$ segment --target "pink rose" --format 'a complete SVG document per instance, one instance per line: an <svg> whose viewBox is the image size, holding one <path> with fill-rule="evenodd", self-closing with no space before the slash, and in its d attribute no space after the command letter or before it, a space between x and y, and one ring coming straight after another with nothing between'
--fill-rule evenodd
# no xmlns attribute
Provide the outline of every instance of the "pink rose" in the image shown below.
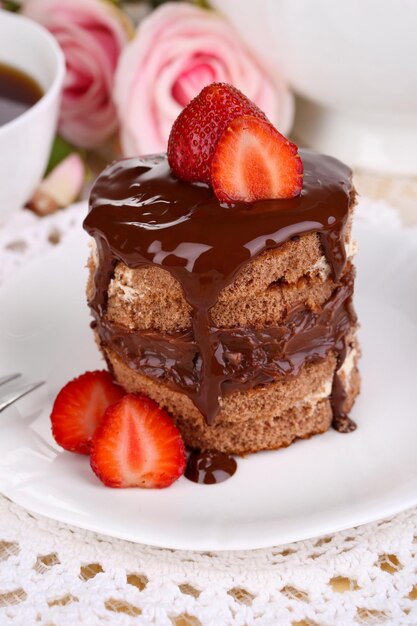
<svg viewBox="0 0 417 626"><path fill-rule="evenodd" d="M23 13L46 27L56 38L65 54L67 71L63 94L59 127L62 135L72 143L87 148L96 146L111 135L117 128L117 116L112 98L114 74L120 53L128 40L130 25L120 10L106 0L26 0Z"/></svg>
<svg viewBox="0 0 417 626"><path fill-rule="evenodd" d="M114 95L120 121L122 150L127 155L165 151L169 134L173 123L181 110L206 85L212 82L225 82L233 84L257 104L284 134L289 130L293 116L293 97L279 78L272 79L265 69L248 49L227 21L217 13L184 3L166 3L152 13L140 23L134 39L127 45L121 56L116 74Z"/></svg>

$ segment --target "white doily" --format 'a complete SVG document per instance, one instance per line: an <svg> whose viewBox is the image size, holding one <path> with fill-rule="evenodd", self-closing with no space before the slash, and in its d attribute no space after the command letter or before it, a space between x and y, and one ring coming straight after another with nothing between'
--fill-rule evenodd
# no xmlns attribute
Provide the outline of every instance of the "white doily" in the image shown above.
<svg viewBox="0 0 417 626"><path fill-rule="evenodd" d="M101 536L30 514L20 507L0 496L0 626L93 626L105 624L124 626L348 626L356 624L417 625L417 507L390 519L324 537L269 549L244 552L198 553L158 549ZM86 209L83 203L42 220L25 211L16 214L0 227L0 282L7 280L17 267L50 249L80 226ZM384 203L362 198L356 218L401 229L401 222L395 211Z"/></svg>

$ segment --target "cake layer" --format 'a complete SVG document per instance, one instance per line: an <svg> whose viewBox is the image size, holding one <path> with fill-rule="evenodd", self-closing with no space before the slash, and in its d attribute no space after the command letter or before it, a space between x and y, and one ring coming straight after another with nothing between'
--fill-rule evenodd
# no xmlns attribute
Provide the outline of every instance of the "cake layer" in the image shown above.
<svg viewBox="0 0 417 626"><path fill-rule="evenodd" d="M283 377L275 382L242 392L237 392L222 399L221 408L212 424L208 425L189 397L147 377L131 369L110 348L102 346L108 363L116 378L128 391L143 393L152 398L169 411L175 420L187 445L204 450L217 450L228 453L241 454L286 446L296 439L309 437L326 431L332 422L331 390L337 364L336 356L330 352L323 361L305 364L296 378ZM360 387L360 379L357 367L358 353L357 345L352 337L352 345L345 362L346 366L338 372L346 397L342 409L349 412Z"/></svg>
<svg viewBox="0 0 417 626"><path fill-rule="evenodd" d="M265 252L243 268L233 282L220 292L217 301L210 311L210 318L213 325L220 328L251 325L259 326L267 324L280 323L290 309L301 304L313 308L320 306L329 298L335 286L318 237L314 234L300 236L297 241L289 241L276 250ZM180 284L168 271L156 266L148 266L131 269L120 261L116 267L108 288L107 319L125 328L171 332L186 330L192 327L192 307L187 303ZM91 299L94 290L93 281L96 268L95 255L91 255L89 262L90 274L88 295ZM350 234L347 230L347 241L350 241Z"/></svg>

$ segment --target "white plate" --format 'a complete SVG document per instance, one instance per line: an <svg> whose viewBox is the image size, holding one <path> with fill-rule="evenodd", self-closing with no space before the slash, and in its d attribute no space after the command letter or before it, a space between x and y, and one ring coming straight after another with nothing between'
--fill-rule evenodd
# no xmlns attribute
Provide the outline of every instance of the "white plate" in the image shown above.
<svg viewBox="0 0 417 626"><path fill-rule="evenodd" d="M336 531L387 516L417 504L417 249L416 238L401 229L388 230L359 226L357 234L360 246L356 300L361 325L363 391L351 416L359 423L357 431L346 436L333 431L276 452L261 453L239 461L237 474L227 482L212 486L197 485L182 478L167 490L113 490L104 487L90 470L88 458L60 451L51 437L49 421L50 406L59 388L73 376L102 365L89 328L89 315L85 300L87 240L82 234L68 241L52 253L28 265L0 290L0 374L18 370L33 378L45 378L49 384L1 414L0 461L0 491L20 505L51 518L113 536L163 547L202 550L247 549L275 545Z"/></svg>

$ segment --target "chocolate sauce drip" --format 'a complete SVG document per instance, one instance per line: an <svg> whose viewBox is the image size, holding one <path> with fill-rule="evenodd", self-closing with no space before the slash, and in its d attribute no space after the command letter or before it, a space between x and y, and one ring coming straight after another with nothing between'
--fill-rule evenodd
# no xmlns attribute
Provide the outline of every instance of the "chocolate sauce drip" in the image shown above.
<svg viewBox="0 0 417 626"><path fill-rule="evenodd" d="M177 180L171 173L165 156L126 159L112 164L97 180L90 197L90 211L83 226L97 241L99 263L94 282L94 295L89 304L98 323L104 318L107 298L107 289L117 260L132 268L148 265L156 265L168 270L181 285L186 299L193 309L193 337L201 358L196 386L187 390L196 406L211 424L218 411L222 388L227 386L224 375L227 365L219 333L212 330L209 311L216 302L220 291L230 284L244 265L264 251L277 248L293 237L315 232L319 235L335 281L339 281L345 267L344 233L353 191L350 169L335 159L308 151L301 151L304 168L304 184L302 194L297 198L229 204L219 203L209 186Z"/></svg>
<svg viewBox="0 0 417 626"><path fill-rule="evenodd" d="M330 398L331 405L333 414L332 427L339 432L344 433L353 432L357 427L356 423L348 416L343 407L347 398L347 393L345 388L338 373L339 368L341 367L345 359L347 350L345 336L342 336L336 344L335 348L338 356L337 368L333 378L332 388ZM350 299L348 306L353 310Z"/></svg>
<svg viewBox="0 0 417 626"><path fill-rule="evenodd" d="M193 482L203 484L213 484L223 482L228 479L236 472L237 466L236 460L232 457L226 454L219 452L201 452L195 451L190 454L184 476Z"/></svg>
<svg viewBox="0 0 417 626"><path fill-rule="evenodd" d="M333 414L332 427L339 432L344 433L348 433L354 431L357 427L356 423L349 417L343 409L343 406L347 396L345 389L337 372L334 374L331 396L331 403Z"/></svg>
<svg viewBox="0 0 417 626"><path fill-rule="evenodd" d="M101 319L105 317L107 307L108 293L107 293L109 284L114 274L115 267L117 263L117 259L113 257L106 240L102 237L96 237L97 261L97 267L100 270L95 272L94 279L94 292L93 299L89 303L92 311L98 324Z"/></svg>

